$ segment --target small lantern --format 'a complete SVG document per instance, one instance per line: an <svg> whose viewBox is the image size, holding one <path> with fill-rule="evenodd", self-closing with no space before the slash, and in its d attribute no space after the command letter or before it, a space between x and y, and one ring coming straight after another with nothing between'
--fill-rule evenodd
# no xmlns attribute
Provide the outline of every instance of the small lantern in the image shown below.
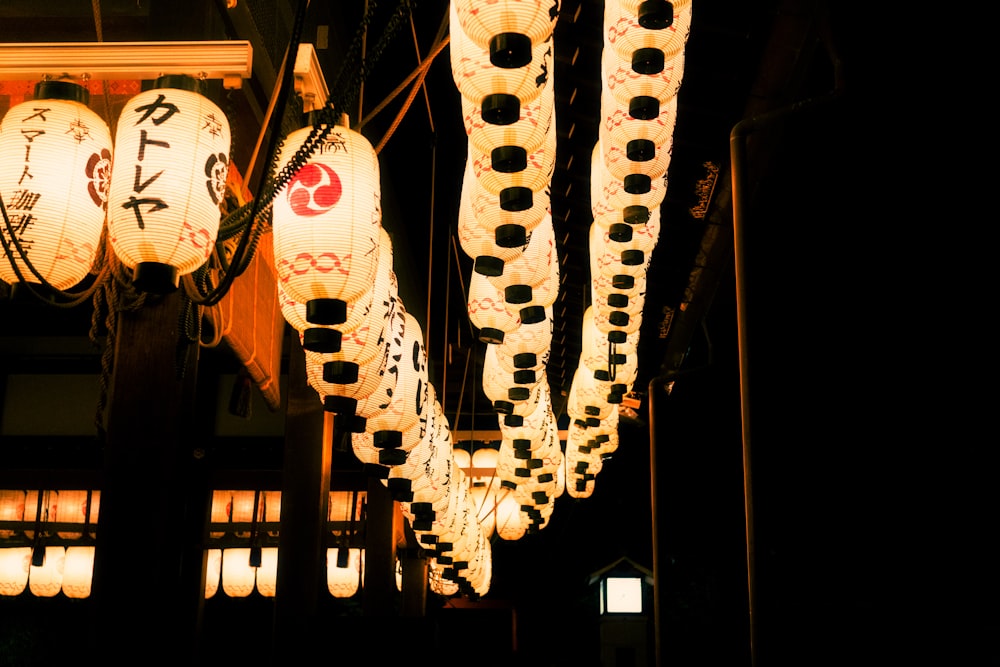
<svg viewBox="0 0 1000 667"><path fill-rule="evenodd" d="M559 0L502 0L498 2L484 3L473 0L455 0L455 13L462 30L469 40L482 48L489 49L491 63L500 68L520 67L530 62L532 46L551 37L558 14Z"/></svg>
<svg viewBox="0 0 1000 667"><path fill-rule="evenodd" d="M230 597L239 598L247 597L254 591L256 579L256 568L250 565L250 556L251 548L228 548L222 551L222 587L225 594Z"/></svg>
<svg viewBox="0 0 1000 667"><path fill-rule="evenodd" d="M138 290L164 294L178 287L180 276L193 272L206 262L214 249L217 238L230 158L231 139L228 119L219 107L198 92L199 82L188 76L165 76L157 79L156 87L136 95L125 106L118 120L108 208L108 236L115 253L125 266L133 270L133 283Z"/></svg>
<svg viewBox="0 0 1000 667"><path fill-rule="evenodd" d="M82 281L94 265L103 229L110 181L112 140L108 125L88 107L89 93L83 86L63 81L43 81L35 86L35 99L12 107L0 123L0 192L14 237L0 218L0 235L7 245L25 282L38 283L40 279L32 273L12 242L15 238L28 255L30 263L43 279L57 289L67 289ZM20 281L8 259L0 255L0 279L11 284Z"/></svg>
<svg viewBox="0 0 1000 667"><path fill-rule="evenodd" d="M340 566L339 552L338 548L329 548L327 552L327 589L334 598L351 598L358 592L361 582L364 560L364 550L357 548L348 549L348 557L345 566Z"/></svg>
<svg viewBox="0 0 1000 667"><path fill-rule="evenodd" d="M212 598L218 590L221 578L222 560L222 549L213 548L206 550L205 591L204 595L205 599Z"/></svg>
<svg viewBox="0 0 1000 667"><path fill-rule="evenodd" d="M44 559L41 565L32 564L29 571L28 586L32 594L38 597L53 597L59 593L62 588L65 568L66 550L63 546L45 546L44 551Z"/></svg>
<svg viewBox="0 0 1000 667"><path fill-rule="evenodd" d="M0 596L16 596L22 594L27 585L31 559L31 546L15 547L0 548Z"/></svg>
<svg viewBox="0 0 1000 667"><path fill-rule="evenodd" d="M491 62L489 50L478 45L466 35L457 17L455 3L450 4L450 55L453 78L461 95L480 105L482 118L487 122L500 125L512 124L519 121L521 105L530 102L540 95L542 89L548 82L549 74L552 70L553 49L551 37L534 45L531 50L531 60L522 66L507 68L498 67Z"/></svg>
<svg viewBox="0 0 1000 667"><path fill-rule="evenodd" d="M654 47L670 55L684 48L690 31L692 15L692 0L675 0L671 2L660 0L649 2L633 0L606 0L604 8L604 44L622 55L629 55L638 49Z"/></svg>
<svg viewBox="0 0 1000 667"><path fill-rule="evenodd" d="M26 493L22 490L16 490L0 489L0 521L10 521L19 522L23 520L25 509L25 505ZM14 535L14 530L0 530L0 539L8 539Z"/></svg>
<svg viewBox="0 0 1000 667"><path fill-rule="evenodd" d="M261 564L256 570L256 579L255 581L257 590L263 597L274 597L276 592L276 585L278 554L278 547L265 547L261 549Z"/></svg>
<svg viewBox="0 0 1000 667"><path fill-rule="evenodd" d="M66 548L62 590L67 598L82 599L89 597L91 590L95 552L95 546L70 546Z"/></svg>
<svg viewBox="0 0 1000 667"><path fill-rule="evenodd" d="M283 287L294 300L307 305L307 321L316 324L341 324L347 319L347 305L372 288L379 260L381 213L379 162L373 148L366 138L345 126L331 127L315 153L304 164L297 166L292 177L276 194L273 205L274 244L276 273ZM288 166L313 131L313 127L305 127L288 135L279 156L279 165Z"/></svg>

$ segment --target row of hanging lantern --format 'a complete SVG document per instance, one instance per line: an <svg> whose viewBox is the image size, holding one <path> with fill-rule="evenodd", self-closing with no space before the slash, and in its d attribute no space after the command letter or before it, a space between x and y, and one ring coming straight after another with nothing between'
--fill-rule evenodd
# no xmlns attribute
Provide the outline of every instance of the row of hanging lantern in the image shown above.
<svg viewBox="0 0 1000 667"><path fill-rule="evenodd" d="M0 492L0 596L18 596L26 590L37 597L53 597L61 592L68 598L85 598L90 596L94 557L94 541L100 502L100 492L96 490L34 490L4 489Z"/></svg>
<svg viewBox="0 0 1000 667"><path fill-rule="evenodd" d="M0 278L8 283L27 282L65 290L80 284L90 274L99 272L102 234L107 230L107 241L119 261L131 271L135 288L159 294L177 288L181 277L205 265L216 246L230 158L230 132L228 119L221 109L200 92L201 82L184 74L157 78L154 87L129 99L119 117L113 142L108 124L88 107L89 89L71 81L42 81L35 86L34 99L13 106L0 123L0 195L5 213L0 235L6 256L0 263Z"/></svg>
<svg viewBox="0 0 1000 667"><path fill-rule="evenodd" d="M504 539L515 539L545 527L561 489L562 452L549 397L546 368L550 351L553 321L552 306L558 294L559 270L549 193L556 152L553 71L553 32L560 8L557 0L514 0L491 3L457 0L451 3L451 63L454 80L460 94L468 147L456 232L463 251L473 260L467 303L468 314L486 348L481 388L497 412L501 435L492 493L479 492L478 509L491 503L497 534Z"/></svg>
<svg viewBox="0 0 1000 667"><path fill-rule="evenodd" d="M567 493L577 498L590 496L603 463L618 447L618 406L638 375L637 348L645 298L647 270L660 233L660 207L665 195L677 109L677 93L683 76L684 50L691 22L691 0L606 0L604 5L601 112L598 141L591 156L591 198L593 218L589 238L591 281L591 302L585 312L581 332L582 354L569 391L567 411L570 417L566 453Z"/></svg>
<svg viewBox="0 0 1000 667"><path fill-rule="evenodd" d="M285 320L296 330L305 355L307 379L340 431L349 434L352 450L369 474L379 479L402 504L409 519L418 521L408 510L411 505L434 504L433 521L466 538L442 550L443 540L433 545L432 572L466 592L482 595L488 592L491 556L488 542L479 538L479 523L460 508L468 489L453 474L450 426L430 381L422 327L399 297L391 238L382 226L378 156L365 136L349 128L344 117L335 125L314 114L302 129L289 134L279 154L275 179L285 181L276 191L273 207L274 245L279 303ZM458 495L459 501L441 504L440 499Z"/></svg>

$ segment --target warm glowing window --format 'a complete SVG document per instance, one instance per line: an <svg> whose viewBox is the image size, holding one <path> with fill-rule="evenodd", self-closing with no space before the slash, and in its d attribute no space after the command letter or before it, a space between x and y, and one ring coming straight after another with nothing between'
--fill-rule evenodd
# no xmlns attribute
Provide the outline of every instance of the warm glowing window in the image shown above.
<svg viewBox="0 0 1000 667"><path fill-rule="evenodd" d="M627 578L621 577L609 577L605 583L605 597L604 612L609 613L642 613L642 582L640 578L631 577Z"/></svg>

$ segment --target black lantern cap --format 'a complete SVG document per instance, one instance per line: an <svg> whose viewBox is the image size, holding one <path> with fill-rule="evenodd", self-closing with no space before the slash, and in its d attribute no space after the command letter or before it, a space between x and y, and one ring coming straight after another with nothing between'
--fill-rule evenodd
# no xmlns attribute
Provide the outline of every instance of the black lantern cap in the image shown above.
<svg viewBox="0 0 1000 667"><path fill-rule="evenodd" d="M656 118L660 112L658 99L651 96L637 96L630 99L629 104L629 115L633 118L639 120L651 120Z"/></svg>
<svg viewBox="0 0 1000 667"><path fill-rule="evenodd" d="M345 322L347 318L347 303L343 300L331 298L318 298L307 301L306 306L306 320L311 324L330 325L341 324Z"/></svg>
<svg viewBox="0 0 1000 667"><path fill-rule="evenodd" d="M341 345L342 335L340 331L332 328L316 327L311 327L303 330L302 343L303 348L309 351L320 353L335 353L341 351Z"/></svg>
<svg viewBox="0 0 1000 667"><path fill-rule="evenodd" d="M532 289L530 285L522 284L507 285L504 289L504 298L507 303L519 304L531 302L532 297Z"/></svg>
<svg viewBox="0 0 1000 667"><path fill-rule="evenodd" d="M139 262L133 272L133 287L140 291L155 294L167 294L179 288L179 273L177 268L168 264L156 262Z"/></svg>
<svg viewBox="0 0 1000 667"><path fill-rule="evenodd" d="M642 225L648 223L650 216L650 212L648 207L640 205L631 205L633 206L628 206L623 209L623 221L631 225Z"/></svg>
<svg viewBox="0 0 1000 667"><path fill-rule="evenodd" d="M88 106L90 99L89 91L85 86L67 81L62 81L50 80L37 82L34 88L34 98L38 100L42 99L74 101Z"/></svg>
<svg viewBox="0 0 1000 667"><path fill-rule="evenodd" d="M497 226L494 233L496 244L501 247L508 248L523 246L527 243L527 233L525 227L518 224L509 223Z"/></svg>
<svg viewBox="0 0 1000 667"><path fill-rule="evenodd" d="M359 365L354 362L340 360L323 362L323 378L325 382L341 384L351 384L357 382L359 373Z"/></svg>
<svg viewBox="0 0 1000 667"><path fill-rule="evenodd" d="M521 309L519 313L522 324L534 324L542 321L546 319L546 312L544 307L539 305L533 305Z"/></svg>
<svg viewBox="0 0 1000 667"><path fill-rule="evenodd" d="M507 145L493 148L491 152L491 165L494 171L505 173L514 173L525 170L527 166L527 152L523 147L514 145Z"/></svg>
<svg viewBox="0 0 1000 667"><path fill-rule="evenodd" d="M634 50L632 57L632 67L633 71L639 74L650 75L659 73L663 71L665 62L665 57L663 51L657 48L649 47Z"/></svg>
<svg viewBox="0 0 1000 667"><path fill-rule="evenodd" d="M627 142L626 147L626 155L629 160L637 162L644 162L652 160L655 157L656 147L654 142L648 139L634 139Z"/></svg>
<svg viewBox="0 0 1000 667"><path fill-rule="evenodd" d="M484 121L494 125L509 125L518 121L520 117L520 101L518 97L504 93L495 93L484 96L481 107L481 114Z"/></svg>
<svg viewBox="0 0 1000 667"><path fill-rule="evenodd" d="M673 22L674 14L673 4L667 0L645 0L638 6L637 16L639 25L645 29L654 30L659 30L671 27Z"/></svg>
<svg viewBox="0 0 1000 667"><path fill-rule="evenodd" d="M645 174L628 174L623 180L623 185L626 192L635 195L648 193L651 189L651 177Z"/></svg>
<svg viewBox="0 0 1000 667"><path fill-rule="evenodd" d="M474 261L474 270L481 275L492 277L497 277L503 274L504 261L496 257L487 255L478 255Z"/></svg>
<svg viewBox="0 0 1000 667"><path fill-rule="evenodd" d="M615 223L610 225L608 231L610 240L621 243L631 241L633 233L632 228L629 224L621 223Z"/></svg>
<svg viewBox="0 0 1000 667"><path fill-rule="evenodd" d="M529 188L522 186L513 186L501 190L499 196L500 206L502 210L510 212L517 212L527 210L531 208L533 204L533 191Z"/></svg>
<svg viewBox="0 0 1000 667"><path fill-rule="evenodd" d="M490 344L498 344L503 342L505 332L499 329L491 327L484 327L479 330L479 341Z"/></svg>
<svg viewBox="0 0 1000 667"><path fill-rule="evenodd" d="M495 34L489 41L490 61L496 67L507 69L511 69L526 66L532 61L532 46L530 38L523 34L512 32Z"/></svg>

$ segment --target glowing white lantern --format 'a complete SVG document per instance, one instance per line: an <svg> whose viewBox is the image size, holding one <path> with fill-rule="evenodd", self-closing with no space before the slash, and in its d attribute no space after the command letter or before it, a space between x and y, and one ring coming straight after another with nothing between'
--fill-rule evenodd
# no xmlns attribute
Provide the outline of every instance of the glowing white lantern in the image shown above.
<svg viewBox="0 0 1000 667"><path fill-rule="evenodd" d="M95 546L68 546L65 552L65 560L62 587L62 591L68 598L81 599L89 597L91 590L95 552Z"/></svg>
<svg viewBox="0 0 1000 667"><path fill-rule="evenodd" d="M25 509L25 501L26 495L24 491L20 490L16 490L0 489L0 521L14 521L19 522L23 520ZM15 534L13 530L0 530L0 539L6 539L11 537Z"/></svg>
<svg viewBox="0 0 1000 667"><path fill-rule="evenodd" d="M62 590L66 553L65 547L59 546L45 546L44 560L41 566L32 564L29 572L28 587L31 593L38 597L54 597Z"/></svg>
<svg viewBox="0 0 1000 667"><path fill-rule="evenodd" d="M108 237L114 252L124 265L134 271L134 284L137 289L157 293L164 293L176 288L180 277L196 270L208 260L215 246L219 228L221 206L225 193L231 143L228 119L218 106L197 92L198 81L186 76L165 76L157 80L157 87L138 94L125 105L117 124L108 209Z"/></svg>
<svg viewBox="0 0 1000 667"><path fill-rule="evenodd" d="M523 186L506 188L498 194L490 191L479 181L473 168L473 163L467 161L462 186L463 195L468 194L470 207L477 222L494 233L497 245L504 247L520 247L526 244L526 234L535 228L550 211L551 198L548 186L537 192Z"/></svg>
<svg viewBox="0 0 1000 667"><path fill-rule="evenodd" d="M644 2L640 0L606 0L604 7L604 44L623 56L628 56L638 49L653 47L671 55L684 48L690 31L692 14L692 0L684 0Z"/></svg>
<svg viewBox="0 0 1000 667"><path fill-rule="evenodd" d="M533 287L553 278L553 264L556 264L556 289L558 285L558 259L552 217L548 215L532 232L527 244L520 256L505 264L501 276L488 276L489 281L499 289L504 289L504 300L509 310L518 309L522 322L532 323L544 319L544 306L552 303L543 304L528 313L520 312L523 305L533 300Z"/></svg>
<svg viewBox="0 0 1000 667"><path fill-rule="evenodd" d="M349 598L355 595L359 589L363 571L364 553L363 549L353 548L348 549L348 557L344 567L339 566L338 556L339 550L331 547L327 552L327 587L331 595L336 598Z"/></svg>
<svg viewBox="0 0 1000 667"><path fill-rule="evenodd" d="M500 0L496 2L485 3L474 0L457 0L452 3L455 8L454 17L458 19L461 29L468 39L482 48L489 50L491 62L497 67L506 68L523 66L529 62L532 47L550 37L554 28L559 9L559 0Z"/></svg>
<svg viewBox="0 0 1000 667"><path fill-rule="evenodd" d="M21 594L27 585L31 559L31 546L15 547L0 548L0 595L7 596L16 596Z"/></svg>
<svg viewBox="0 0 1000 667"><path fill-rule="evenodd" d="M495 159L506 154L495 152L481 152L469 143L467 164L471 163L474 175L487 191L502 196L507 192L523 189L538 192L548 187L554 170L556 154L556 128L554 123L549 126L542 144L531 153L523 153L520 159L508 160L505 156L502 163Z"/></svg>
<svg viewBox="0 0 1000 667"><path fill-rule="evenodd" d="M379 260L381 217L379 162L373 148L364 136L346 127L332 126L316 151L295 171L288 183L276 193L273 205L274 246L277 277L291 298L307 306L307 321L317 324L341 324L347 319L347 304L372 289ZM288 166L314 129L306 126L288 135L279 156L279 165Z"/></svg>
<svg viewBox="0 0 1000 667"><path fill-rule="evenodd" d="M453 78L461 95L480 105L482 118L490 123L502 125L517 122L520 117L520 106L537 98L546 84L553 65L553 51L551 37L535 45L531 51L531 61L523 66L508 68L498 67L491 62L489 50L478 45L466 35L456 15L456 8L453 2L450 8L450 55Z"/></svg>
<svg viewBox="0 0 1000 667"><path fill-rule="evenodd" d="M505 262L513 260L521 254L524 242L511 246L505 246L497 243L497 231L479 223L471 206L470 195L472 188L463 183L459 209L457 232L460 246L465 253L474 260L474 271L487 276L496 276L502 273ZM524 226L518 226L519 242L524 240ZM470 170L466 170L465 182L475 178Z"/></svg>
<svg viewBox="0 0 1000 667"><path fill-rule="evenodd" d="M80 524L82 529L84 522L88 523L91 536L96 528L100 501L100 490L93 490L89 495L87 490L59 490L59 523L75 523ZM60 531L56 534L63 539L79 539L83 535L82 531Z"/></svg>
<svg viewBox="0 0 1000 667"><path fill-rule="evenodd" d="M250 565L250 548L228 548L223 551L222 560L222 587L225 594L230 597L239 598L247 597L254 591L256 576L256 569Z"/></svg>
<svg viewBox="0 0 1000 667"><path fill-rule="evenodd" d="M521 324L519 314L508 309L505 303L503 292L490 281L486 275L473 271L470 276L467 306L468 314L471 322L479 331L478 336L480 341L488 343L498 343L503 341L505 334L515 330Z"/></svg>
<svg viewBox="0 0 1000 667"><path fill-rule="evenodd" d="M659 207L665 196L667 187L666 172L659 178L654 178L637 170L631 171L622 178L614 176L604 162L599 141L592 152L591 173L591 203L593 214L611 218L618 217L618 221L629 223L644 221L652 209Z"/></svg>
<svg viewBox="0 0 1000 667"><path fill-rule="evenodd" d="M637 118L651 118L659 115L659 107L676 95L683 78L685 57L684 50L668 55L655 48L644 48L625 56L608 49L604 50L602 60L603 87L620 103L628 106L632 115Z"/></svg>
<svg viewBox="0 0 1000 667"><path fill-rule="evenodd" d="M258 592L265 597L274 597L276 592L276 582L278 555L278 547L265 547L261 549L261 563L256 572L256 587Z"/></svg>
<svg viewBox="0 0 1000 667"><path fill-rule="evenodd" d="M86 88L69 82L45 81L35 86L35 99L12 107L0 123L0 193L13 233L0 221L0 236L7 245L25 282L40 283L12 242L15 238L25 251L31 264L44 280L58 289L70 288L84 279L94 264L104 224L111 167L111 135L107 124L86 106L90 96ZM11 284L19 280L8 258L0 254L0 279Z"/></svg>
<svg viewBox="0 0 1000 667"><path fill-rule="evenodd" d="M427 376L427 360L423 342L423 334L419 322L407 311L400 361L397 366L396 388L389 405L383 413L367 419L365 430L373 435L373 444L382 449L379 462L385 465L399 465L405 460L405 450L400 449L412 441L409 437L404 439L403 434L420 421L426 419L428 411L434 404L428 400L430 387ZM417 434L410 433L417 440Z"/></svg>
<svg viewBox="0 0 1000 667"><path fill-rule="evenodd" d="M553 121L554 97L554 83L550 80L542 87L539 95L534 100L520 105L520 115L517 121L504 125L499 125L488 122L482 118L479 102L462 96L461 100L464 123L469 143L479 151L485 153L491 153L496 149L506 147L521 149L513 153L530 154L542 145ZM501 150L501 154L510 152Z"/></svg>
<svg viewBox="0 0 1000 667"><path fill-rule="evenodd" d="M659 106L658 114L650 118L637 118L631 114L629 104L620 102L613 97L607 89L603 89L601 97L601 110L602 122L599 127L599 141L606 145L613 145L627 149L631 142L639 140L648 142L657 147L670 146L676 125L677 113L677 95L673 96Z"/></svg>
<svg viewBox="0 0 1000 667"><path fill-rule="evenodd" d="M215 595L219 587L221 577L222 561L222 549L213 548L207 550L206 560L205 589L204 598L209 599Z"/></svg>
<svg viewBox="0 0 1000 667"><path fill-rule="evenodd" d="M517 540L524 536L527 526L522 520L519 504L510 490L497 495L498 501L496 507L496 533L502 539L509 541Z"/></svg>

